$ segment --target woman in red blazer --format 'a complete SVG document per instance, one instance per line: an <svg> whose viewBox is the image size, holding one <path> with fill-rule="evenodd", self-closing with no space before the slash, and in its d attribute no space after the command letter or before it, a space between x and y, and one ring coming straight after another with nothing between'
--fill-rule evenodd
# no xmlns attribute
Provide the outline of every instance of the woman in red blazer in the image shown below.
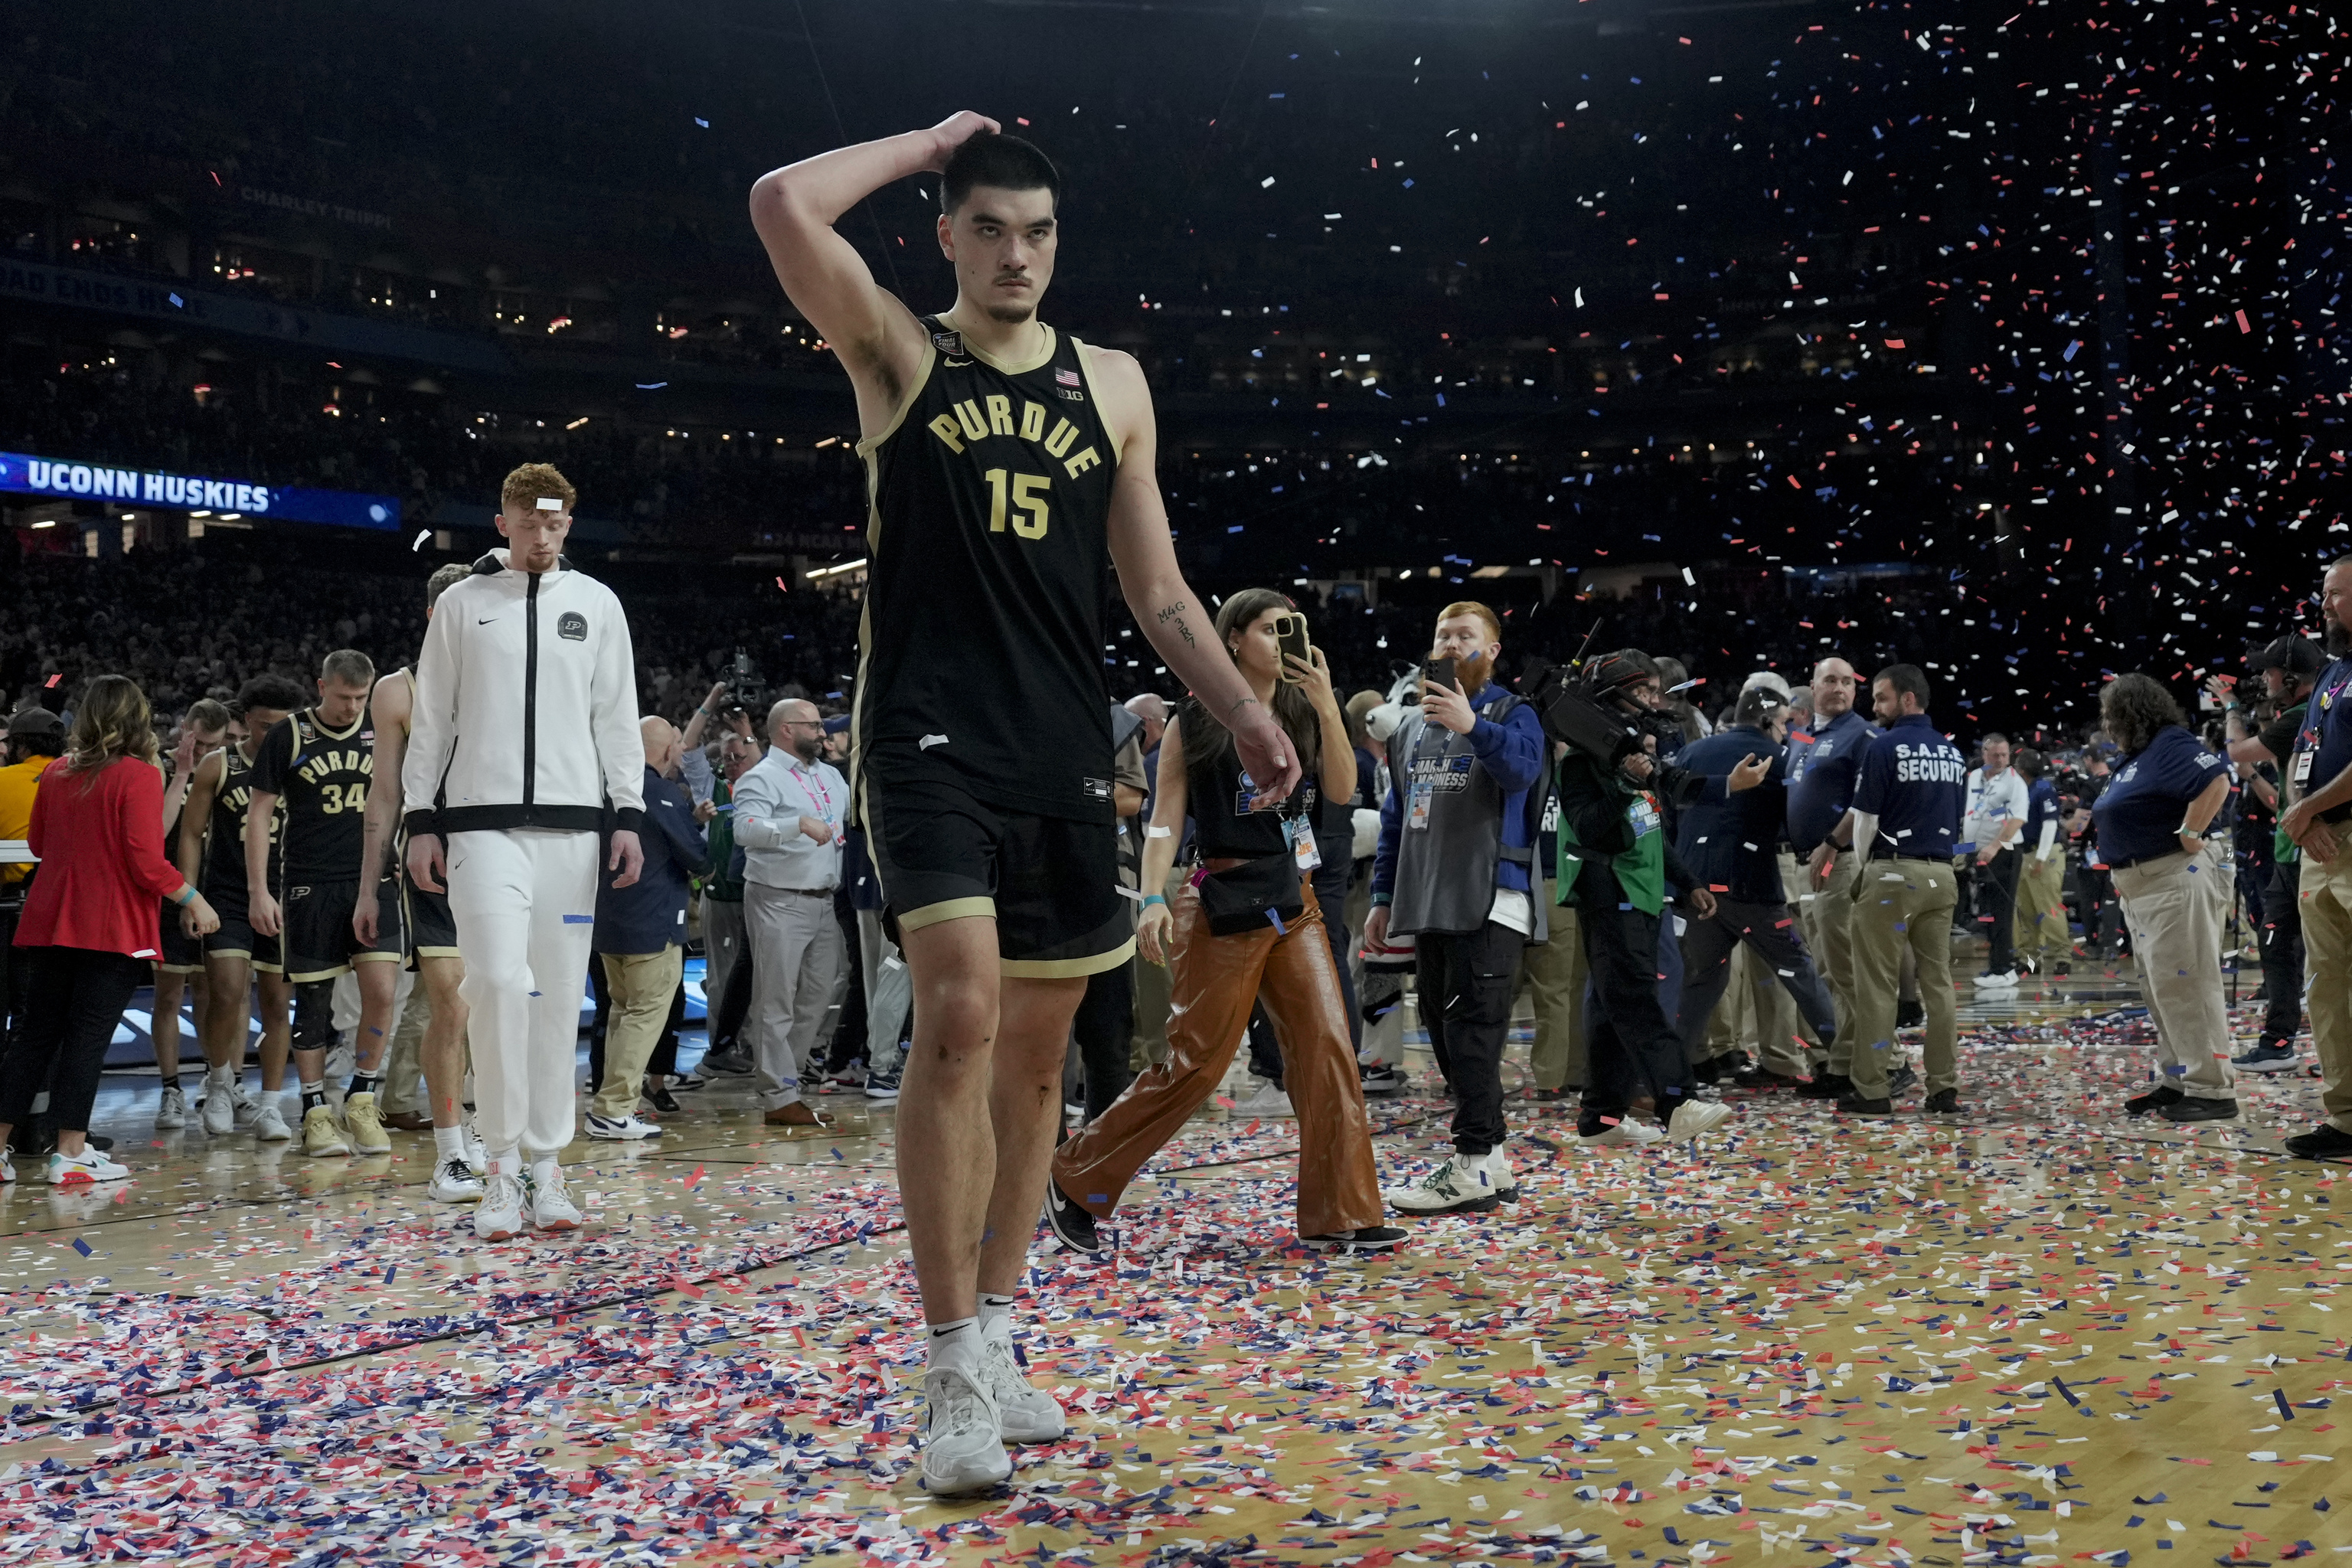
<svg viewBox="0 0 2352 1568"><path fill-rule="evenodd" d="M86 1145L89 1119L113 1027L159 952L158 900L167 897L180 906L184 929L197 936L217 929L218 916L166 857L162 840L163 785L147 698L128 678L108 675L95 679L81 697L66 753L46 770L34 800L28 837L40 864L28 890L15 941L26 967L25 1016L13 1047L0 1047L0 1183L16 1179L4 1143L46 1086L58 1131L58 1148L48 1160L47 1180L58 1186L123 1178L130 1171Z"/></svg>

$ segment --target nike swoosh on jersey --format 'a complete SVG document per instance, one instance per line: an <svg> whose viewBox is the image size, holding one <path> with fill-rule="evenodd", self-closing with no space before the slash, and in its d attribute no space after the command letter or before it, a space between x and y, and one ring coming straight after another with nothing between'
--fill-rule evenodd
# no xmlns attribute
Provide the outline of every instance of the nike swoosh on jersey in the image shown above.
<svg viewBox="0 0 2352 1568"><path fill-rule="evenodd" d="M926 752L933 746L949 743L949 737L943 734L932 734L922 737L919 742L919 750Z"/></svg>

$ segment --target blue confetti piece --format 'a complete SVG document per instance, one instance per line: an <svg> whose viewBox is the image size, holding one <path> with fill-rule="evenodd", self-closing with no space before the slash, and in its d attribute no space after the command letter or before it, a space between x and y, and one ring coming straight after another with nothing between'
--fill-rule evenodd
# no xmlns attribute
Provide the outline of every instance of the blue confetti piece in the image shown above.
<svg viewBox="0 0 2352 1568"><path fill-rule="evenodd" d="M2294 1418L2293 1410L2282 1390L2273 1388L2273 1396L2283 1419L2291 1421Z"/></svg>
<svg viewBox="0 0 2352 1568"><path fill-rule="evenodd" d="M84 1239L77 1237L72 1244L75 1250L85 1258L91 1256L92 1249Z"/></svg>
<svg viewBox="0 0 2352 1568"><path fill-rule="evenodd" d="M2080 1400L2066 1385L2062 1379L2053 1378L2053 1385L2068 1405L2079 1407Z"/></svg>
<svg viewBox="0 0 2352 1568"><path fill-rule="evenodd" d="M1276 910L1269 909L1267 912L1267 917L1276 931L1279 936L1286 936L1287 932L1286 927Z"/></svg>
<svg viewBox="0 0 2352 1568"><path fill-rule="evenodd" d="M396 1273L397 1265L388 1265L383 1277L383 1283L388 1285L394 1282Z"/></svg>

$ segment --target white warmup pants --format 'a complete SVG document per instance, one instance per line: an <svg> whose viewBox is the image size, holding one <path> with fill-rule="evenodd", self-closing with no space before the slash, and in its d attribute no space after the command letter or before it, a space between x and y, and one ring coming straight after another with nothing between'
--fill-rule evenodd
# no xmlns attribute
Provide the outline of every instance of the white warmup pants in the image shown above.
<svg viewBox="0 0 2352 1568"><path fill-rule="evenodd" d="M448 897L467 971L459 991L469 1009L468 1031L476 1081L478 1130L492 1159L553 1157L571 1142L574 1131L579 1024L593 928L601 839L592 832L517 831L454 833L446 847Z"/></svg>

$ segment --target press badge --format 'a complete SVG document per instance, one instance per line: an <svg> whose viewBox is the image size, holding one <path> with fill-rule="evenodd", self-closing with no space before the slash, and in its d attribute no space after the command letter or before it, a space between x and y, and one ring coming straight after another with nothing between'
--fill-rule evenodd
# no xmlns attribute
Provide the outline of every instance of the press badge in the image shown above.
<svg viewBox="0 0 2352 1568"><path fill-rule="evenodd" d="M1255 810L1254 784L1248 773L1244 770L1242 773L1234 808L1237 816L1251 815Z"/></svg>
<svg viewBox="0 0 2352 1568"><path fill-rule="evenodd" d="M2315 752L2306 749L2296 754L2292 779L2299 787L2308 784Z"/></svg>
<svg viewBox="0 0 2352 1568"><path fill-rule="evenodd" d="M1408 812L1407 827L1415 830L1426 830L1429 826L1433 789L1426 780L1413 783Z"/></svg>
<svg viewBox="0 0 2352 1568"><path fill-rule="evenodd" d="M1318 868L1322 863L1314 835L1304 816L1284 820L1283 828L1297 867L1303 872L1311 872Z"/></svg>

